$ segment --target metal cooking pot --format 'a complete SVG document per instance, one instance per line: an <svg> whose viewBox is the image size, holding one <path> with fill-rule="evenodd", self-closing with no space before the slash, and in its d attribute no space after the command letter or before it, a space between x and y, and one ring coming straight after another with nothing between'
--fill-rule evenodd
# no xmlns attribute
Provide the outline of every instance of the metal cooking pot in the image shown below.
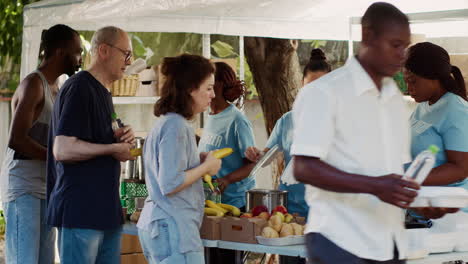
<svg viewBox="0 0 468 264"><path fill-rule="evenodd" d="M259 189L253 189L246 192L246 211L249 211L256 206L260 205L264 205L268 208L270 212L277 206L281 205L287 208L288 191L277 190Z"/></svg>

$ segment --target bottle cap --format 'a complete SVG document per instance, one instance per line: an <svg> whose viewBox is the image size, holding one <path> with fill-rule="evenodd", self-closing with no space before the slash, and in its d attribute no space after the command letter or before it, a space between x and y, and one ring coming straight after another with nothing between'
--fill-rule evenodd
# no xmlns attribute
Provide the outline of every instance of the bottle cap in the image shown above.
<svg viewBox="0 0 468 264"><path fill-rule="evenodd" d="M428 149L431 153L436 154L439 152L439 148L435 145L430 145L428 148Z"/></svg>

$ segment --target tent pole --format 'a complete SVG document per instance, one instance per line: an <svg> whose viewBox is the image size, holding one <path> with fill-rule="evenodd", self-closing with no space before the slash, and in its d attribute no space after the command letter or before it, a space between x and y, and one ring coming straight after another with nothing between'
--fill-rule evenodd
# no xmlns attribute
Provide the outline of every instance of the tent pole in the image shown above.
<svg viewBox="0 0 468 264"><path fill-rule="evenodd" d="M239 57L240 61L239 70L239 79L241 80L245 80L245 63L244 44L244 36L239 36Z"/></svg>
<svg viewBox="0 0 468 264"><path fill-rule="evenodd" d="M203 34L202 37L202 52L204 57L208 59L211 59L211 43L210 34ZM204 126L204 116L205 112L201 112L203 113L200 113L200 128L203 128Z"/></svg>
<svg viewBox="0 0 468 264"><path fill-rule="evenodd" d="M202 37L202 52L204 57L208 59L211 59L211 51L210 34L203 34Z"/></svg>
<svg viewBox="0 0 468 264"><path fill-rule="evenodd" d="M352 57L354 52L353 51L353 39L352 28L353 30L352 18L349 18L349 32L348 49L348 58Z"/></svg>

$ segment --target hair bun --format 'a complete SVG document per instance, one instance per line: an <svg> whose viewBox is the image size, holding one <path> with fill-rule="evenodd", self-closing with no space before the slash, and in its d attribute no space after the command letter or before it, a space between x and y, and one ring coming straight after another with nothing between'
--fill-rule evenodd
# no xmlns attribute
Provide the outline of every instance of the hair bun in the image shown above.
<svg viewBox="0 0 468 264"><path fill-rule="evenodd" d="M326 59L326 57L324 53L321 49L317 48L315 50L314 48L311 52L310 60L321 60L325 61Z"/></svg>

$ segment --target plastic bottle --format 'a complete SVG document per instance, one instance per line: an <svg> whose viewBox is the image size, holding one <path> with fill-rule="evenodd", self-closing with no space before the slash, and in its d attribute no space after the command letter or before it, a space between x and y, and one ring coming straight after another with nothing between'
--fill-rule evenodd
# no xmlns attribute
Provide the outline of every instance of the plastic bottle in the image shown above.
<svg viewBox="0 0 468 264"><path fill-rule="evenodd" d="M433 167L435 163L435 156L439 150L438 146L433 145L429 145L428 149L418 154L404 174L404 178L413 180L420 184L424 181Z"/></svg>
<svg viewBox="0 0 468 264"><path fill-rule="evenodd" d="M111 115L112 121L112 128L114 132L120 128L124 127L125 126L122 121L118 118L116 113L112 113L112 117ZM133 146L130 150L130 152L131 156L136 157L141 156L142 154L142 148Z"/></svg>

